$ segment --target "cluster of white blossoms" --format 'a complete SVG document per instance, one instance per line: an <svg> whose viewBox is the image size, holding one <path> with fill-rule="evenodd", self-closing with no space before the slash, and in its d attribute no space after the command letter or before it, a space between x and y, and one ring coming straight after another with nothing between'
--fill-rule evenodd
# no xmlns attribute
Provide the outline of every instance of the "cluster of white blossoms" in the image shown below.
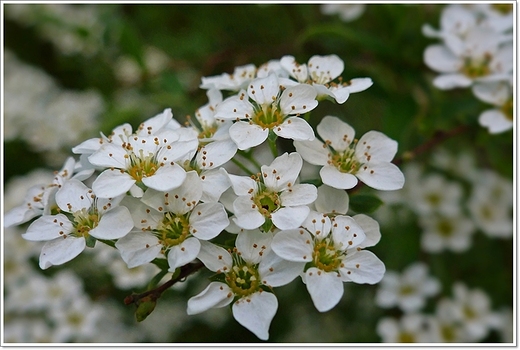
<svg viewBox="0 0 520 350"><path fill-rule="evenodd" d="M215 278L201 293L188 300L187 313L191 315L230 305L235 319L262 340L267 340L269 327L279 305L273 289L301 277L317 309L322 312L332 309L342 299L344 282L375 284L382 279L386 268L376 255L364 248L376 245L381 236L378 223L364 214L348 215L349 196L344 190L353 188L359 179L367 185L380 190L398 190L404 185L404 175L391 162L397 151L397 143L378 131L370 131L357 140L353 128L337 117L327 116L318 124L317 137L304 115L317 107L321 99L344 103L351 93L362 91L372 84L371 78L359 78L344 82L339 77L343 70L343 61L335 55L311 57L307 64L298 64L292 56L286 56L257 68L251 65L237 68L234 74L203 78L202 85L207 91L209 102L196 111L184 126L174 119L171 110L167 109L142 123L135 130L129 123L118 126L108 135L86 140L71 149L80 159L70 158L49 184L32 186L21 205L6 213L4 223L7 227L31 222L23 236L26 240L43 242L39 262L42 269L68 262L86 250L105 244L116 249L129 268L154 263L165 273L177 274L185 267L198 260L209 270L215 272ZM304 184L300 176L304 161L322 167L318 179ZM255 149L268 143L274 159L270 164L260 164L255 158ZM279 153L276 142L277 137L293 140L295 151ZM233 173L228 164L237 164L244 173ZM236 158L238 154L251 162L245 164ZM221 90L232 90L231 95L224 98ZM220 239L225 233L233 239Z"/></svg>
<svg viewBox="0 0 520 350"><path fill-rule="evenodd" d="M432 69L441 74L432 81L436 87L443 90L471 87L474 95L480 100L494 107L479 115L479 123L491 133L499 133L512 129L513 123L513 4L475 4L467 5L453 4L445 7L442 12L439 31L428 25L423 25L423 34L429 37L441 39L441 43L431 45L424 51L424 61Z"/></svg>

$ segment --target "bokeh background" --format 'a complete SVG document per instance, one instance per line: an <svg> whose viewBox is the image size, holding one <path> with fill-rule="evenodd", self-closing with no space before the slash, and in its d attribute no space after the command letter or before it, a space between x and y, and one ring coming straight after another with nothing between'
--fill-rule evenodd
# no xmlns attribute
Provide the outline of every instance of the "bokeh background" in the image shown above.
<svg viewBox="0 0 520 350"><path fill-rule="evenodd" d="M312 114L310 122L315 127L324 115L336 115L351 124L359 136L370 130L379 130L400 143L397 157L408 181L403 190L388 194L362 187L350 199L355 204L355 195L377 195L384 205L357 206L358 212L366 212L379 221L383 239L371 250L385 263L387 270L401 272L416 261L427 265L429 273L440 282L440 289L419 312L433 318L439 299L452 297L455 282L483 291L501 321L481 338L480 342L512 342L513 318L513 130L493 136L477 123L478 115L489 106L475 98L469 89L440 91L431 84L436 74L423 63L423 51L436 40L424 36L420 29L426 22L437 28L443 4L366 4L354 18L325 13L320 4L170 4L4 4L4 103L3 107L4 167L4 211L20 204L28 187L51 180L53 170L59 170L73 146L127 121L134 126L169 107L180 122L208 101L205 90L199 88L201 77L231 73L236 66L262 63L290 54L303 64L313 55L337 54L345 63L343 79L370 77L374 83L367 91L352 94L345 104L322 103ZM201 272L163 294L154 312L142 323L135 322L133 306L124 306L123 299L133 291L143 291L156 270L151 266L129 270L111 249L100 246L64 265L41 271L37 266L40 244L21 239L25 226L4 229L4 342L152 342L156 343L185 342L259 342L254 335L238 324L226 307L194 316L186 316L186 301L205 287L209 273ZM385 341L376 328L383 317L401 318L404 314L398 307L384 308L375 303L379 286L345 284L345 294L339 305L327 313L318 313L300 279L276 290L280 306L270 328L270 342L371 343ZM460 196L455 199L465 217L474 223L469 247L459 252L445 250L430 253L420 242L425 231L424 219L414 210L421 195L420 189L430 175L443 178L434 192L442 196L449 192L448 182L459 188ZM489 204L506 206L511 232L500 237L487 232L471 214L472 189L485 186L483 171L489 171L506 183L505 205L490 194ZM410 160L405 155L433 139L431 146ZM281 147L291 150L291 143L281 143ZM442 138L458 128L453 137Z"/></svg>

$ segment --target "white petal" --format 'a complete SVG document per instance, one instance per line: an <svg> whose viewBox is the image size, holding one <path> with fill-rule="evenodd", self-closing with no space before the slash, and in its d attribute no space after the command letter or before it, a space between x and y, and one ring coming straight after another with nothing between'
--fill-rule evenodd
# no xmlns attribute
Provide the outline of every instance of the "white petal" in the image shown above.
<svg viewBox="0 0 520 350"><path fill-rule="evenodd" d="M252 207L253 203L249 196L240 196L234 201L233 206L235 215L234 222L239 226L244 229L248 230L252 230L257 228L261 226L265 221L264 217L257 209Z"/></svg>
<svg viewBox="0 0 520 350"><path fill-rule="evenodd" d="M237 151L237 147L235 143L231 140L224 140L222 141L215 141L208 144L201 148L197 154L196 160L201 169L212 169L220 166L230 160L235 155Z"/></svg>
<svg viewBox="0 0 520 350"><path fill-rule="evenodd" d="M273 237L273 233L266 233L259 230L252 230L248 231L240 232L237 237L235 245L242 258L247 262L251 264L258 264L262 260L264 255L269 251Z"/></svg>
<svg viewBox="0 0 520 350"><path fill-rule="evenodd" d="M301 156L304 160L314 165L318 165L323 166L327 164L329 152L322 142L317 139L312 140L314 141L294 141L294 145L297 151Z"/></svg>
<svg viewBox="0 0 520 350"><path fill-rule="evenodd" d="M371 187L378 190L397 190L402 188L405 180L402 172L397 166L391 163L385 162L378 163L374 162L369 162L360 168L356 175L362 182Z"/></svg>
<svg viewBox="0 0 520 350"><path fill-rule="evenodd" d="M495 82L493 83L485 83L477 84L472 87L472 91L477 98L487 103L492 104L496 106L501 106L508 100L511 95L511 89L508 83L500 82Z"/></svg>
<svg viewBox="0 0 520 350"><path fill-rule="evenodd" d="M332 54L332 55L321 56L317 55L311 57L308 62L309 74L312 80L316 82L324 84L329 82L338 77L343 72L344 66L344 62L336 55Z"/></svg>
<svg viewBox="0 0 520 350"><path fill-rule="evenodd" d="M334 188L341 189L350 189L356 186L358 182L357 177L349 173L340 172L337 168L333 166L328 165L323 167L320 171L320 176L324 184L325 184Z"/></svg>
<svg viewBox="0 0 520 350"><path fill-rule="evenodd" d="M349 197L346 191L334 188L326 185L323 185L317 188L318 196L314 204L318 212L325 213L347 214L349 205Z"/></svg>
<svg viewBox="0 0 520 350"><path fill-rule="evenodd" d="M277 287L285 285L292 281L302 273L306 262L294 262L285 260L281 258L271 250L264 257L260 263L258 270L263 284L273 287Z"/></svg>
<svg viewBox="0 0 520 350"><path fill-rule="evenodd" d="M483 111L479 117L479 124L487 128L491 134L500 133L509 130L513 128L513 122L506 117L500 110L496 109L490 109L490 110Z"/></svg>
<svg viewBox="0 0 520 350"><path fill-rule="evenodd" d="M316 211L311 211L301 226L303 227L308 231L315 237L320 240L328 236L331 230L332 226L330 218L324 214Z"/></svg>
<svg viewBox="0 0 520 350"><path fill-rule="evenodd" d="M307 205L315 201L317 197L317 189L314 185L310 184L297 184L286 190L282 192L280 198L283 206L296 206Z"/></svg>
<svg viewBox="0 0 520 350"><path fill-rule="evenodd" d="M361 137L355 148L355 157L363 162L373 161L384 162L390 162L394 157L397 152L398 145L396 141L391 139L382 133L377 131L369 131Z"/></svg>
<svg viewBox="0 0 520 350"><path fill-rule="evenodd" d="M69 220L64 214L59 214L55 215L46 215L42 216L30 224L26 232L22 236L23 238L30 241L46 241L54 239L64 235L66 235L72 231L73 227L72 223Z"/></svg>
<svg viewBox="0 0 520 350"><path fill-rule="evenodd" d="M186 177L186 173L184 169L179 165L175 163L174 165L165 165L160 167L152 176L143 178L142 181L147 187L152 188L159 191L168 191L178 187L183 183Z"/></svg>
<svg viewBox="0 0 520 350"><path fill-rule="evenodd" d="M311 86L306 84L300 84L295 86L289 87L285 89L280 98L280 106L281 110L284 115L288 115L303 114L311 111L318 105L318 101L316 99L317 94L315 89Z"/></svg>
<svg viewBox="0 0 520 350"><path fill-rule="evenodd" d="M337 216L332 220L332 235L335 246L337 250L345 250L354 248L358 246L365 240L366 236L362 229L351 216Z"/></svg>
<svg viewBox="0 0 520 350"><path fill-rule="evenodd" d="M458 71L461 67L461 63L458 57L456 57L445 45L431 45L426 48L424 52L424 60L426 64L432 69L438 72L445 73L449 73Z"/></svg>
<svg viewBox="0 0 520 350"><path fill-rule="evenodd" d="M108 211L103 214L97 226L88 232L95 238L112 240L113 239L118 239L126 235L134 226L131 214L127 208L123 206L119 206Z"/></svg>
<svg viewBox="0 0 520 350"><path fill-rule="evenodd" d="M172 247L168 253L167 257L169 266L169 271L173 272L177 268L185 265L196 259L200 251L201 244L199 240L194 237L190 237L180 244Z"/></svg>
<svg viewBox="0 0 520 350"><path fill-rule="evenodd" d="M202 202L217 202L220 198L222 194L230 187L231 183L227 174L224 168L219 168L206 171L201 173L201 177L203 191L201 199Z"/></svg>
<svg viewBox="0 0 520 350"><path fill-rule="evenodd" d="M82 209L86 208L90 208L93 202L93 198L91 196L90 189L83 183L74 179L66 181L56 193L56 202L61 209L67 212L73 213Z"/></svg>
<svg viewBox="0 0 520 350"><path fill-rule="evenodd" d="M293 140L300 141L312 141L315 137L314 132L312 128L305 120L300 117L291 117L287 119L281 124L273 129L274 133L280 137Z"/></svg>
<svg viewBox="0 0 520 350"><path fill-rule="evenodd" d="M271 247L274 252L280 257L286 260L297 262L307 262L312 261L313 246L312 241L313 241L311 235L306 231L302 229L301 230L295 229L297 230L287 230L276 233L273 239Z"/></svg>
<svg viewBox="0 0 520 350"><path fill-rule="evenodd" d="M257 78L250 82L248 87L247 92L250 98L260 105L271 105L273 101L275 101L279 93L280 89L278 80L276 74L271 74L265 78Z"/></svg>
<svg viewBox="0 0 520 350"><path fill-rule="evenodd" d="M239 121L231 126L229 130L230 136L232 140L236 143L238 149L243 150L260 145L268 138L269 128L263 128L256 124L250 124L249 122Z"/></svg>
<svg viewBox="0 0 520 350"><path fill-rule="evenodd" d="M198 314L207 310L218 306L222 307L227 305L233 301L233 294L230 289L226 284L219 282L211 282L202 292L195 296L189 299L187 305L187 314L190 315Z"/></svg>
<svg viewBox="0 0 520 350"><path fill-rule="evenodd" d="M299 206L295 207L286 207L278 209L276 212L272 213L272 221L274 225L278 228L282 230L286 230L295 229L301 225L309 213L310 212L310 208L306 206Z"/></svg>
<svg viewBox="0 0 520 350"><path fill-rule="evenodd" d="M378 222L370 217L364 214L358 214L352 217L356 222L363 230L366 236L365 240L360 244L361 248L374 246L380 241L381 237L380 227Z"/></svg>
<svg viewBox="0 0 520 350"><path fill-rule="evenodd" d="M182 215L187 213L192 210L194 206L198 203L202 195L202 183L196 171L190 171L186 173L186 178L181 186L168 192L168 199L167 197L168 204L167 206L170 211L178 215Z"/></svg>
<svg viewBox="0 0 520 350"><path fill-rule="evenodd" d="M336 117L330 116L325 116L320 122L317 127L317 131L321 138L325 141L330 141L330 145L337 151L345 151L353 141L355 136L355 132L353 128L348 124L340 119Z"/></svg>
<svg viewBox="0 0 520 350"><path fill-rule="evenodd" d="M323 312L328 311L338 304L344 292L343 283L341 279L336 272L328 272L322 271L316 268L312 267L305 272L305 281L307 289L315 306L318 311Z"/></svg>
<svg viewBox="0 0 520 350"><path fill-rule="evenodd" d="M196 206L191 214L189 219L190 225L190 232L196 237L203 240L208 240L213 238L220 234L229 224L229 220L224 207L221 203L201 203Z"/></svg>
<svg viewBox="0 0 520 350"><path fill-rule="evenodd" d="M369 251L363 250L359 251L355 251L349 254L343 262L345 266L340 269L340 272L345 281L352 281L359 284L365 284L363 283L373 284L378 283L383 278L385 271L385 266L381 260L376 255Z"/></svg>
<svg viewBox="0 0 520 350"><path fill-rule="evenodd" d="M157 257L162 248L158 241L157 237L149 233L141 232L132 232L117 241L115 245L120 252L122 258L130 269L148 263Z"/></svg>
<svg viewBox="0 0 520 350"><path fill-rule="evenodd" d="M155 134L169 122L173 117L173 115L170 108L166 108L163 112L156 115L143 122L136 131L136 134L140 136L145 136Z"/></svg>
<svg viewBox="0 0 520 350"><path fill-rule="evenodd" d="M233 263L232 258L230 254L227 250L216 245L212 243L204 241L200 241L201 246L200 251L197 257L200 261L201 260L208 269L214 272L222 272L229 271L231 268Z"/></svg>
<svg viewBox="0 0 520 350"><path fill-rule="evenodd" d="M112 170L111 169L107 169L99 175L93 183L92 188L96 196L102 198L109 198L118 196L127 192L134 184L136 180L126 173L122 173L121 171L116 169Z"/></svg>
<svg viewBox="0 0 520 350"><path fill-rule="evenodd" d="M349 87L345 86L333 86L328 89L337 103L342 104L349 98L351 92Z"/></svg>
<svg viewBox="0 0 520 350"><path fill-rule="evenodd" d="M249 330L262 340L267 340L269 336L268 330L271 322L277 310L278 306L277 298L274 294L267 292L257 292L242 298L233 304L232 309L234 318L243 326Z"/></svg>
<svg viewBox="0 0 520 350"><path fill-rule="evenodd" d="M291 77L295 78L297 81L302 83L308 80L308 70L306 64L298 64L293 56L287 55L280 58L280 65L289 73Z"/></svg>
<svg viewBox="0 0 520 350"><path fill-rule="evenodd" d="M442 90L445 90L457 88L462 88L469 87L472 83L471 79L461 74L446 74L438 76L434 79L433 84L436 87Z"/></svg>
<svg viewBox="0 0 520 350"><path fill-rule="evenodd" d="M219 103L216 109L214 117L217 119L231 120L244 119L252 117L254 113L253 107L246 97L242 92L238 94L240 95L232 96ZM240 96L244 96L241 100Z"/></svg>
<svg viewBox="0 0 520 350"><path fill-rule="evenodd" d="M85 249L86 245L85 239L82 237L78 238L70 236L63 236L47 242L42 248L39 261L39 265L41 269L46 269L54 265L61 265L73 259L81 253Z"/></svg>
<svg viewBox="0 0 520 350"><path fill-rule="evenodd" d="M355 93L363 91L367 89L374 84L371 78L355 78L348 81L347 86L350 91L350 93Z"/></svg>
<svg viewBox="0 0 520 350"><path fill-rule="evenodd" d="M297 152L289 153L285 153L274 159L272 163L268 166L264 164L261 168L264 183L268 189L279 192L287 188L288 184L294 185L303 165L303 161L301 156Z"/></svg>
<svg viewBox="0 0 520 350"><path fill-rule="evenodd" d="M252 194L252 191L255 191L257 187L256 181L251 178L247 176L240 176L228 174L231 184L232 188L236 195L241 196L247 196Z"/></svg>
<svg viewBox="0 0 520 350"><path fill-rule="evenodd" d="M101 148L88 157L91 164L102 167L113 167L122 169L126 169L127 164L125 159L125 155L127 155L127 151L119 145L112 143L107 143L103 145L102 144Z"/></svg>

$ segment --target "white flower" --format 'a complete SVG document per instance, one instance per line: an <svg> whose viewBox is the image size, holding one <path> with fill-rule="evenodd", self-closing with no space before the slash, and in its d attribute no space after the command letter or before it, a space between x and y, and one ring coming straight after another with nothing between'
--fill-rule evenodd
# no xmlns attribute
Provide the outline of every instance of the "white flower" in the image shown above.
<svg viewBox="0 0 520 350"><path fill-rule="evenodd" d="M310 58L307 64L298 64L293 56L284 56L280 61L283 68L298 82L304 84L311 84L316 90L318 98L322 98L331 97L338 103L342 104L347 100L350 94L363 91L370 87L373 83L370 78L356 78L344 83L342 82L336 83L332 81L339 77L343 71L344 67L343 61L336 55L319 56L315 55ZM287 82L286 78L281 81Z"/></svg>
<svg viewBox="0 0 520 350"><path fill-rule="evenodd" d="M491 134L501 133L509 130L513 128L513 99L512 86L507 82L496 82L494 83L483 83L474 85L472 90L475 96L484 102L489 103L495 106L494 108L486 110L480 114L479 119L480 125L487 128Z"/></svg>
<svg viewBox="0 0 520 350"><path fill-rule="evenodd" d="M415 262L404 270L401 275L394 271L387 271L380 284L376 296L376 302L378 306L385 308L389 308L397 306L402 310L407 313L417 312L424 307L427 297L431 297L437 294L440 289L440 284L437 279L428 275L428 268L423 262Z"/></svg>
<svg viewBox="0 0 520 350"><path fill-rule="evenodd" d="M187 314L191 315L200 313L212 308L219 308L233 303L232 310L234 318L243 326L252 332L260 339L267 340L269 336L268 330L271 322L277 310L278 303L274 294L264 290L263 286L269 288L281 286L287 284L297 277L303 268L303 263L296 263L283 260L271 251L270 246L272 234L255 230L240 233L236 240L236 248L232 253L209 242L202 242L201 250L198 257L208 269L224 276L224 282L211 282L205 290L188 300Z"/></svg>
<svg viewBox="0 0 520 350"><path fill-rule="evenodd" d="M359 18L363 14L365 10L366 6L365 4L356 3L350 4L345 3L341 4L327 3L321 5L320 9L323 14L330 15L338 14L341 20L345 22L349 22Z"/></svg>
<svg viewBox="0 0 520 350"><path fill-rule="evenodd" d="M429 333L426 328L426 319L424 315L420 314L405 314L399 319L388 317L383 318L378 322L376 330L384 343L426 343L431 341Z"/></svg>
<svg viewBox="0 0 520 350"><path fill-rule="evenodd" d="M350 189L357 185L358 179L373 188L380 190L396 190L402 188L404 184L404 176L397 166L391 163L397 151L397 142L377 131L369 131L358 140L354 139L355 131L351 126L336 117L325 116L317 127L317 131L323 142L317 139L310 141L295 141L294 144L298 153L309 163L322 166L320 173L323 183L332 187L340 189Z"/></svg>
<svg viewBox="0 0 520 350"><path fill-rule="evenodd" d="M150 262L160 254L167 256L170 272L194 260L199 253L201 240L208 240L217 236L229 223L227 214L222 204L218 203L199 203L202 193L202 186L201 181L195 171L188 171L184 185L171 191L165 192L159 192L151 189L147 190L140 201L135 198L127 197L124 202L130 209L134 224L140 231L132 232L117 242L116 247L130 269Z"/></svg>
<svg viewBox="0 0 520 350"><path fill-rule="evenodd" d="M413 183L408 189L408 204L410 208L419 215L430 215L436 213L448 216L458 214L461 210L460 202L462 198L462 188L460 183L455 181L449 180L440 174L432 173Z"/></svg>
<svg viewBox="0 0 520 350"><path fill-rule="evenodd" d="M313 202L317 197L317 190L315 186L310 184L297 184L296 180L301 169L303 161L298 153L284 153L273 161L269 166L265 165L261 166L261 178L253 178L244 176L228 175L235 193L238 197L233 202L234 221L239 227L249 230L262 226L266 232L270 230L273 224L278 229L293 229L298 227L306 218L310 210L307 205Z"/></svg>
<svg viewBox="0 0 520 350"><path fill-rule="evenodd" d="M246 87L251 80L255 78L256 72L256 68L252 63L247 65L241 66L235 68L233 74L224 73L220 75L216 76L206 77L202 77L202 82L199 87L202 89L209 89L228 90L237 91L241 89Z"/></svg>
<svg viewBox="0 0 520 350"><path fill-rule="evenodd" d="M167 127L172 118L170 110L165 110L163 113L141 124L137 132L131 135L131 129L124 128L124 133L112 138L112 142L105 143L96 151L88 157L89 161L96 166L108 168L99 175L93 183L92 187L97 196L103 198L115 197L130 191L136 197L142 196L143 189L150 188L160 191L168 191L181 185L186 176L185 170L176 162L187 154L196 150L198 141L194 138L184 141L178 141L179 137L176 131Z"/></svg>
<svg viewBox="0 0 520 350"><path fill-rule="evenodd" d="M474 191L468 201L468 209L477 227L490 237L498 237L507 238L512 236L514 231L513 219L511 207L510 208L511 203L495 202L493 196L486 196L482 195L482 192ZM488 194L492 195L492 191L488 191Z"/></svg>
<svg viewBox="0 0 520 350"><path fill-rule="evenodd" d="M131 215L126 207L118 206L122 197L105 199L96 197L93 192L80 181L73 179L64 183L56 194L56 202L61 212L56 215L43 215L30 225L26 233L22 235L24 239L32 241L48 241L43 247L40 257L40 268L46 269L53 265L60 265L73 259L83 251L86 246L91 247L95 246L95 239L111 240L120 238L127 234L133 227Z"/></svg>
<svg viewBox="0 0 520 350"><path fill-rule="evenodd" d="M442 74L434 79L433 83L437 88L445 90L460 87L468 87L475 83L509 80L513 70L513 48L512 43L500 45L500 36L489 29L478 27L472 27L463 39L451 35L445 44L434 44L427 47L424 53L424 62L432 69Z"/></svg>
<svg viewBox="0 0 520 350"><path fill-rule="evenodd" d="M375 284L381 280L385 271L384 264L371 252L362 250L366 236L363 230L354 219L348 216L337 216L332 219L325 215L312 211L300 229L288 230L277 232L273 239L272 248L275 253L285 260L306 263L302 278L317 310L323 312L330 310L339 302L343 294L343 282L347 282Z"/></svg>
<svg viewBox="0 0 520 350"><path fill-rule="evenodd" d="M455 302L452 300L447 298L443 298L436 304L435 314L427 318L428 328L432 342L445 343L463 343L468 341L465 336L462 325L456 317L456 313L454 311Z"/></svg>
<svg viewBox="0 0 520 350"><path fill-rule="evenodd" d="M421 237L421 246L425 252L436 253L447 250L459 253L468 250L471 244L471 240L472 236L475 231L475 225L471 220L461 213L456 213L448 215L440 215L432 214L419 217L419 223L423 230Z"/></svg>
<svg viewBox="0 0 520 350"><path fill-rule="evenodd" d="M309 112L317 106L316 91L311 87L305 84L300 84L285 88L281 86L277 76L273 73L265 78L258 78L250 82L247 92L243 90L237 95L229 97L217 106L215 118L227 120L237 120L229 130L230 137L237 145L239 149L244 150L259 145L265 141L271 131L279 137L297 140L314 140L314 133L312 127L298 115Z"/></svg>

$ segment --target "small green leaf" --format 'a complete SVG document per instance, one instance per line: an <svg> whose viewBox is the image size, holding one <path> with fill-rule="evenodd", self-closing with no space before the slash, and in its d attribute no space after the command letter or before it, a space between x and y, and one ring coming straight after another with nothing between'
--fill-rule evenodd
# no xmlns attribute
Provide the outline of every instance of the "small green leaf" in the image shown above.
<svg viewBox="0 0 520 350"><path fill-rule="evenodd" d="M138 306L135 313L136 319L139 323L140 322L144 320L154 311L157 301L150 296L146 297L145 297L138 302Z"/></svg>
<svg viewBox="0 0 520 350"><path fill-rule="evenodd" d="M85 239L86 241L86 246L90 248L94 248L94 247L96 243L96 239L93 237L89 235L87 235Z"/></svg>
<svg viewBox="0 0 520 350"><path fill-rule="evenodd" d="M375 196L362 194L363 195L355 195L350 198L349 205L352 210L358 213L369 213L373 212L383 204L382 200Z"/></svg>

